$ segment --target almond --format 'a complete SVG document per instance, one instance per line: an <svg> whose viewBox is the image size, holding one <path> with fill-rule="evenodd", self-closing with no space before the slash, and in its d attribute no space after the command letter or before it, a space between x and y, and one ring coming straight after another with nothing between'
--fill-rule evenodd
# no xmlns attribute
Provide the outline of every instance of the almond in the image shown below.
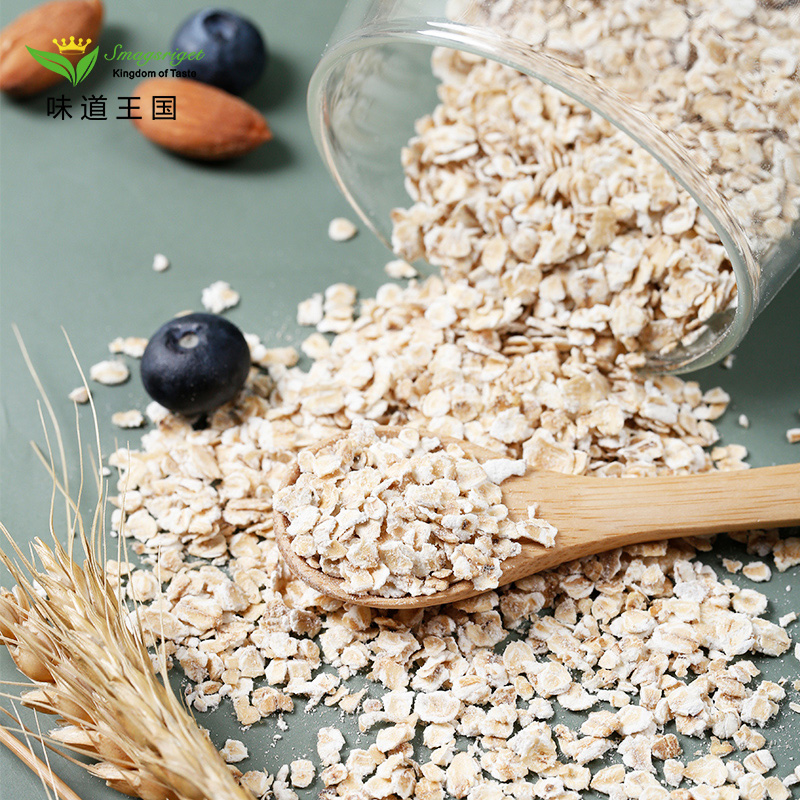
<svg viewBox="0 0 800 800"><path fill-rule="evenodd" d="M4 28L0 34L0 90L17 97L25 97L41 91L62 80L61 76L40 65L27 51L27 46L39 50L56 51L52 39L70 38L98 41L103 15L103 3L99 0L57 0L37 7L23 14Z"/></svg>
<svg viewBox="0 0 800 800"><path fill-rule="evenodd" d="M193 80L178 78L148 79L138 85L132 94L138 98L139 114L142 118L133 120L135 126L148 139L158 145L186 157L205 160L219 160L244 155L272 138L272 134L266 121L257 110L244 101L217 88ZM153 97L175 97L175 119L153 118Z"/></svg>

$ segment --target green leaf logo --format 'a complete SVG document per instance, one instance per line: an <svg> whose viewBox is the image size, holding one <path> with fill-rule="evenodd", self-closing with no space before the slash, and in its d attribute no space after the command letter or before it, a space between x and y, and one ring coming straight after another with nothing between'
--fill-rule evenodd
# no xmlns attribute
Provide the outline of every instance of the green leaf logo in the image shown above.
<svg viewBox="0 0 800 800"><path fill-rule="evenodd" d="M98 58L98 48L95 48L94 50L84 56L78 63L75 69L76 75L75 84L81 82L92 70Z"/></svg>
<svg viewBox="0 0 800 800"><path fill-rule="evenodd" d="M70 61L65 57L59 54L27 47L27 49L36 61L46 68L70 80L71 84L75 85L75 71Z"/></svg>
<svg viewBox="0 0 800 800"><path fill-rule="evenodd" d="M68 79L73 86L82 81L92 70L97 60L98 54L98 47L86 55L78 62L76 69L66 57L60 54L26 47L30 54L36 61L46 68Z"/></svg>

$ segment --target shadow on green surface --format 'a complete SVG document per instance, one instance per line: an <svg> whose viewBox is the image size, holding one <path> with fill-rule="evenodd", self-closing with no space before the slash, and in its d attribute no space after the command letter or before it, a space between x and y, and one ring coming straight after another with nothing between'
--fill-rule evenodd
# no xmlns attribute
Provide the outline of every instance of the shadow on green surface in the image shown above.
<svg viewBox="0 0 800 800"><path fill-rule="evenodd" d="M797 395L797 381L800 376L800 271L784 287L755 322L736 351L732 368L725 375L725 388L735 401L738 394L749 395L752 410L791 407L795 412L800 406L800 399ZM720 365L714 365L684 377L697 380L704 386L721 382ZM796 457L800 461L800 449Z"/></svg>
<svg viewBox="0 0 800 800"><path fill-rule="evenodd" d="M282 55L270 51L269 60L264 74L256 86L244 95L243 99L262 111L269 110L287 101L297 87L296 65ZM305 92L305 84L300 87Z"/></svg>
<svg viewBox="0 0 800 800"><path fill-rule="evenodd" d="M227 163L219 162L219 166L238 174L265 172L271 172L291 166L296 160L291 148L286 140L276 137L245 157Z"/></svg>

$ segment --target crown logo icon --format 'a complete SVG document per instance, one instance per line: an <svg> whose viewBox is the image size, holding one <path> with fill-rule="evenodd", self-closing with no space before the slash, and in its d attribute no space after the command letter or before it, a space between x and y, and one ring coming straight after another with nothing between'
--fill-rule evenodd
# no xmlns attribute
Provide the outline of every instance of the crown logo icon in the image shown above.
<svg viewBox="0 0 800 800"><path fill-rule="evenodd" d="M82 36L76 44L74 36L70 36L70 40L68 44L63 36L60 43L55 39L52 40L54 44L58 47L60 53L64 55L74 55L83 54L87 46L92 42L91 38L86 39L85 44Z"/></svg>

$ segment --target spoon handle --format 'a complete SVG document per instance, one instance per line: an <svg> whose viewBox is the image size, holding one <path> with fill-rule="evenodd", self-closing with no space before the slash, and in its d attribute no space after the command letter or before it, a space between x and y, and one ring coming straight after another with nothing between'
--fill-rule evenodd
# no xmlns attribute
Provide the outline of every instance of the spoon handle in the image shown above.
<svg viewBox="0 0 800 800"><path fill-rule="evenodd" d="M560 544L570 547L581 541L593 545L593 551L663 538L709 534L766 527L779 527L800 523L800 463L754 469L698 475L608 480L592 478L565 478L553 474L533 476L526 492L529 499L541 498L539 515L558 527ZM521 480L514 488L522 491ZM602 546L597 546L597 539L602 539Z"/></svg>

